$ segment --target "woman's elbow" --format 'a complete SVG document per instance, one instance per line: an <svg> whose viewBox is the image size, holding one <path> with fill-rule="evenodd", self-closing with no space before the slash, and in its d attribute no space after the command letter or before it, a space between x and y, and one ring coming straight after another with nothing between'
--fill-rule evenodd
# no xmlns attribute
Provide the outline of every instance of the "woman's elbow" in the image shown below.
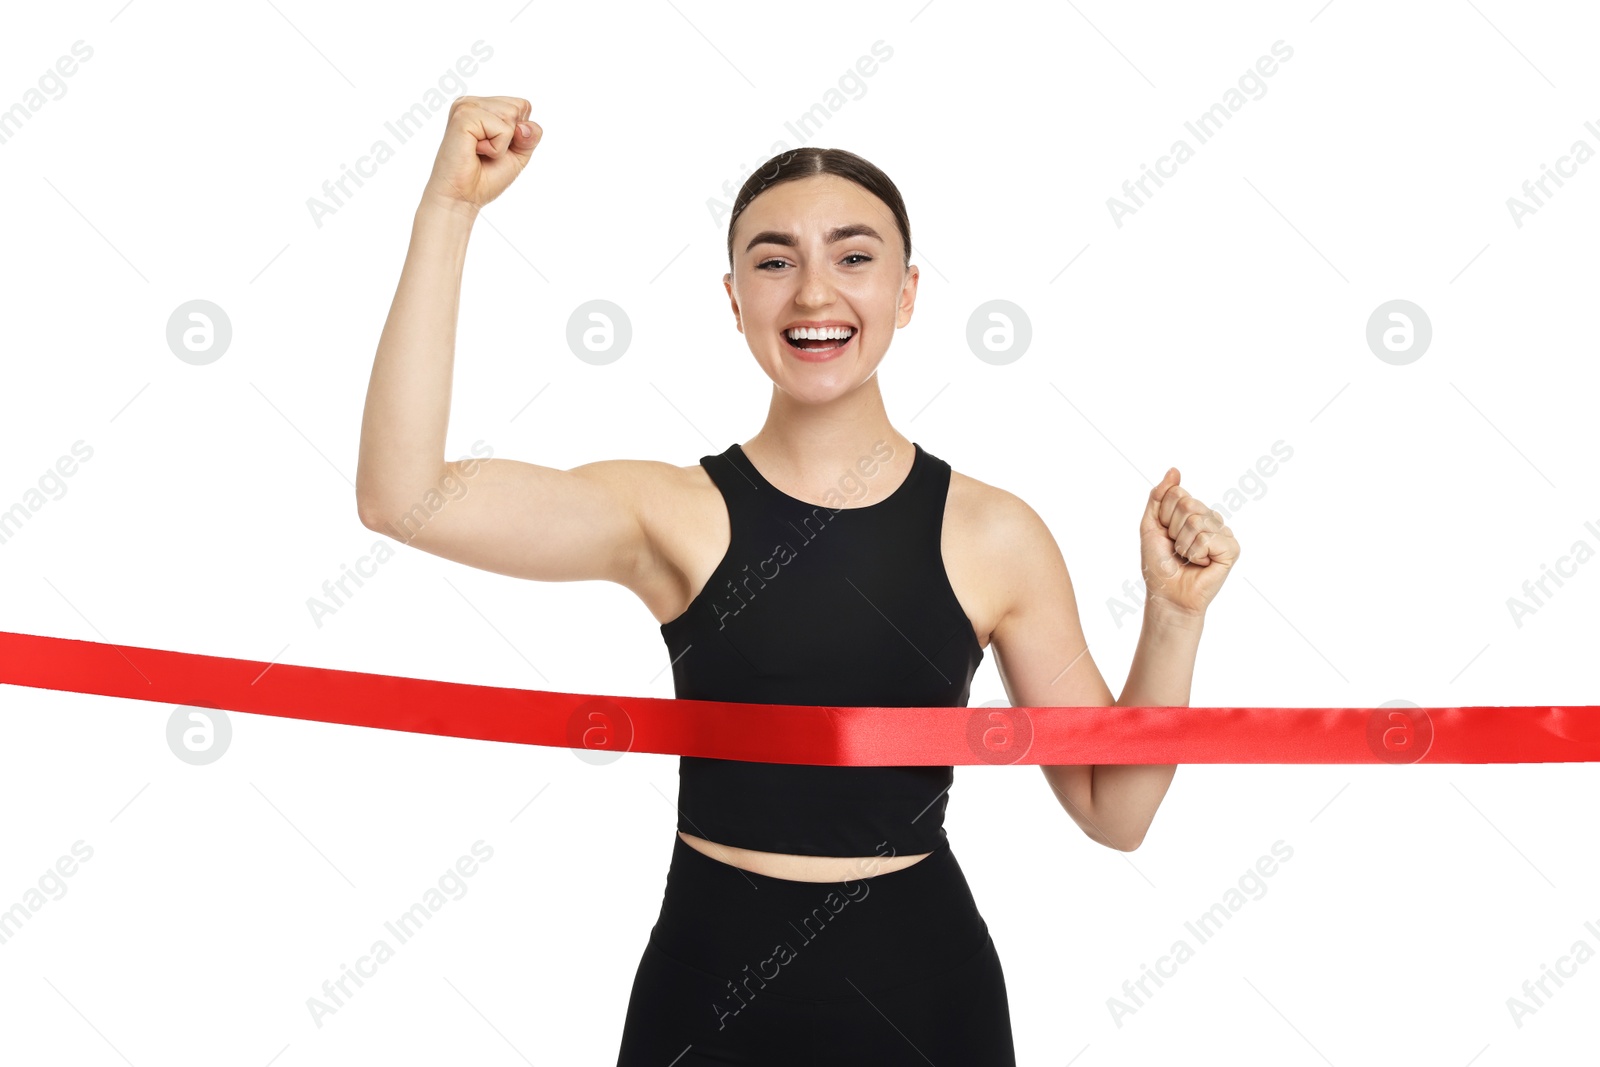
<svg viewBox="0 0 1600 1067"><path fill-rule="evenodd" d="M1089 834L1092 839L1106 847L1126 853L1134 851L1142 844L1148 827L1142 827L1132 831L1109 832L1102 829L1097 832Z"/></svg>
<svg viewBox="0 0 1600 1067"><path fill-rule="evenodd" d="M1121 852L1131 852L1137 849L1143 843L1144 835L1142 832L1136 836L1113 841L1109 846Z"/></svg>

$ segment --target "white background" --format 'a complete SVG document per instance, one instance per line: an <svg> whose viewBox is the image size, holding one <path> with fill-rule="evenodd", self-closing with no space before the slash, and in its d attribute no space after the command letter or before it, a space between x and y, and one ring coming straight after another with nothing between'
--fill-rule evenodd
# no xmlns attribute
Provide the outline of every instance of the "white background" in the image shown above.
<svg viewBox="0 0 1600 1067"><path fill-rule="evenodd" d="M1188 489L1226 512L1244 555L1208 618L1191 701L1199 707L1592 703L1599 563L1587 562L1518 627L1506 602L1593 532L1597 160L1516 226L1505 202L1600 122L1593 11L1577 3L1126 5L734 3L352 5L114 2L16 10L0 36L0 108L17 104L79 39L94 53L0 150L5 229L0 510L21 502L77 440L94 451L0 547L0 630L531 689L670 697L666 649L645 607L620 586L525 583L402 549L335 614L315 624L306 601L375 543L356 518L353 484L364 390L444 116L402 146L385 129L481 38L494 50L461 92L526 96L546 135L528 172L482 214L466 262L448 457L485 440L497 454L560 467L624 456L688 464L755 434L770 392L725 302L723 199L879 39L894 52L808 143L857 150L892 175L907 199L922 293L880 372L892 420L956 469L1021 495L1049 522L1069 563L1093 657L1120 692L1139 629L1107 606L1138 573L1137 521L1149 487L1176 464ZM211 766L188 766L167 749L168 705L0 687L0 909L16 904L79 839L94 853L0 950L0 1060L71 1064L610 1063L673 843L676 758L637 754L597 767L568 752L232 714L232 746ZM1182 766L1142 848L1118 854L1084 838L1032 767L959 767L946 826L1006 966L1020 1064L1592 1063L1600 961L1590 961L1517 1027L1506 1001L1600 925L1591 765ZM480 838L495 851L446 908L319 1028L306 1004ZM595 367L566 349L567 315L595 297L622 305L635 331L624 358ZM180 362L165 343L168 315L193 298L216 302L233 323L230 350L206 367ZM1433 344L1408 366L1379 361L1364 341L1371 311L1397 297L1426 309ZM1027 310L1032 346L1004 367L975 358L964 337L971 311L997 297ZM1281 839L1294 853L1211 942L1185 931ZM1184 131L1282 39L1294 53L1208 143ZM1196 155L1119 228L1105 202L1182 136ZM319 228L306 202L383 136L397 153ZM1196 955L1118 1027L1106 1002L1182 937ZM972 704L1004 698L991 652L973 684ZM1278 440L1294 450L1269 479L1248 479Z"/></svg>

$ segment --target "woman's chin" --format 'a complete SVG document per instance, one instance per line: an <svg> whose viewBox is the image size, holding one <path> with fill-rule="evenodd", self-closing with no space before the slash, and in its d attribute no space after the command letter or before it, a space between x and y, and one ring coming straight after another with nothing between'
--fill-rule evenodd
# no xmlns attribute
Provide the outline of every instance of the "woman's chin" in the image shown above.
<svg viewBox="0 0 1600 1067"><path fill-rule="evenodd" d="M779 388L796 401L813 406L823 406L846 398L864 383L853 378L847 380L842 377L825 381L795 381L792 377L775 382Z"/></svg>
<svg viewBox="0 0 1600 1067"><path fill-rule="evenodd" d="M873 366L864 373L860 361L848 358L820 363L794 359L785 352L757 357L762 369L778 388L795 400L811 405L823 405L843 398L870 381L877 368Z"/></svg>

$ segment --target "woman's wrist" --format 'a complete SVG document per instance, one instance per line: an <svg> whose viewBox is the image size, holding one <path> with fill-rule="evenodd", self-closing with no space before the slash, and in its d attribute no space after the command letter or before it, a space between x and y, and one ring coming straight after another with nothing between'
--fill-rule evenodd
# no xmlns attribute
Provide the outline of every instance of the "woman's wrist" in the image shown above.
<svg viewBox="0 0 1600 1067"><path fill-rule="evenodd" d="M1204 610L1196 612L1181 608L1158 596L1151 596L1145 600L1143 620L1145 624L1184 630L1200 631L1203 627L1205 615Z"/></svg>
<svg viewBox="0 0 1600 1067"><path fill-rule="evenodd" d="M470 223L475 220L480 210L478 206L450 195L441 193L429 188L425 188L417 209L418 216L425 214L456 219Z"/></svg>

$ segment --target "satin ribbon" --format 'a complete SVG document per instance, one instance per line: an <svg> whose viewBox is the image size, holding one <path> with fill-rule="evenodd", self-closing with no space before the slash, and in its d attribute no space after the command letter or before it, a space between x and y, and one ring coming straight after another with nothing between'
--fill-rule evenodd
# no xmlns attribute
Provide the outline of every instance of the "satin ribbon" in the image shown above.
<svg viewBox="0 0 1600 1067"><path fill-rule="evenodd" d="M0 631L0 683L390 730L551 747L683 755L748 761L845 766L1018 764L1349 763L1524 763L1600 761L1600 707L1471 706L1454 708L1072 707L833 707L580 694L479 685L291 665Z"/></svg>

